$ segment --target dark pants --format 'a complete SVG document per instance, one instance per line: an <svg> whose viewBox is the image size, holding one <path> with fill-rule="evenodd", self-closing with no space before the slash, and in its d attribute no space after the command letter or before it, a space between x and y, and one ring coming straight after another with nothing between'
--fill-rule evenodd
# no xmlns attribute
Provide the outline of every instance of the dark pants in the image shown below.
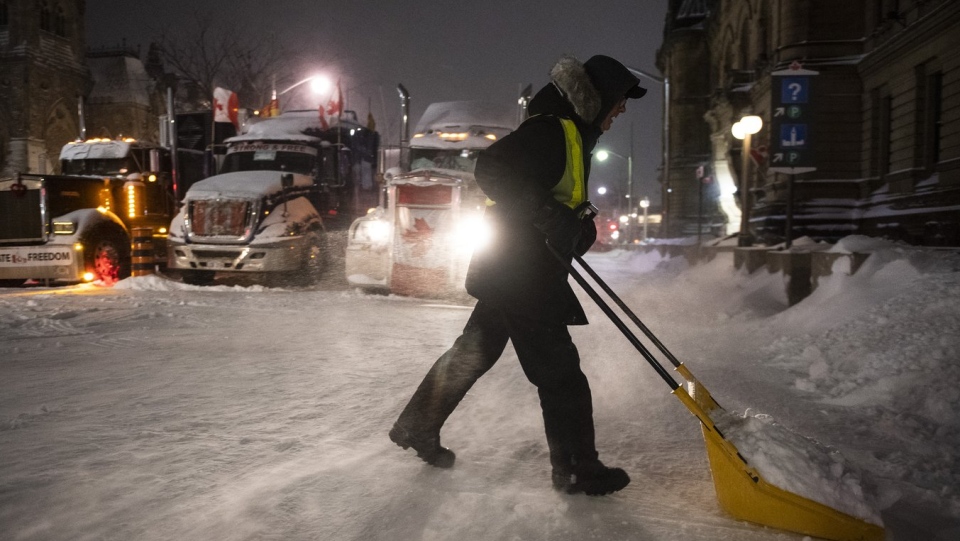
<svg viewBox="0 0 960 541"><path fill-rule="evenodd" d="M475 382L497 362L509 339L513 344L525 375L538 389L551 461L555 470L567 471L572 463L596 460L591 391L587 380L580 368L578 352L565 325L544 323L513 314L478 302L461 335L450 349L436 361L399 417L398 424L410 431L427 436L438 435L443 424Z"/></svg>

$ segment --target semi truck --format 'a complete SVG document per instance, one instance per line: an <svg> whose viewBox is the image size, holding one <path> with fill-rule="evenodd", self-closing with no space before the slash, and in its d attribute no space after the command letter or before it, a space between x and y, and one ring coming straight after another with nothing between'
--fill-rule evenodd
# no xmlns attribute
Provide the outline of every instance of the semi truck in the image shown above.
<svg viewBox="0 0 960 541"><path fill-rule="evenodd" d="M117 139L94 138L65 144L59 158L60 174L19 174L16 178L0 179L0 286L9 287L21 285L30 280L59 283L98 282L108 286L130 275L131 257L131 231L135 228L149 228L153 246L153 257L144 257L159 265L166 261L165 242L170 221L176 208L176 187L168 149L129 138Z"/></svg>
<svg viewBox="0 0 960 541"><path fill-rule="evenodd" d="M353 223L348 231L345 264L347 281L353 288L420 297L455 296L462 293L467 268L473 251L485 243L489 236L482 219L486 198L476 185L474 170L479 152L515 129L520 116L515 109L482 102L458 101L433 103L427 107L405 149L400 152L408 161L384 172L384 193L379 206Z"/></svg>
<svg viewBox="0 0 960 541"><path fill-rule="evenodd" d="M226 150L218 174L193 184L186 194L180 211L171 221L168 245L168 268L180 273L184 282L199 285L211 284L217 276L240 275L269 284L307 284L317 280L336 257L342 257L331 232L346 230L350 223L378 203L380 187L377 181L379 134L358 123L352 111L345 111L344 116L321 122L317 109L289 112L247 124L239 135L225 140Z"/></svg>

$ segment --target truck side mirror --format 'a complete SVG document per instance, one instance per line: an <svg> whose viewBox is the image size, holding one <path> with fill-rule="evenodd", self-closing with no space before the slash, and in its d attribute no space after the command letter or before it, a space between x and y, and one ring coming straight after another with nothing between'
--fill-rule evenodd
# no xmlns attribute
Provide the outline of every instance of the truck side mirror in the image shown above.
<svg viewBox="0 0 960 541"><path fill-rule="evenodd" d="M281 174L281 184L283 191L293 187L294 181L293 174L289 173Z"/></svg>

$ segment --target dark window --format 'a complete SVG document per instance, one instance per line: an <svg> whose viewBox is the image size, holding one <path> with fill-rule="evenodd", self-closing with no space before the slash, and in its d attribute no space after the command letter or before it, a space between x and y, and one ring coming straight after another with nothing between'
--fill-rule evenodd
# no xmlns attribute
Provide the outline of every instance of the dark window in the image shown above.
<svg viewBox="0 0 960 541"><path fill-rule="evenodd" d="M48 32L52 31L52 16L50 8L48 3L44 1L40 5L40 29Z"/></svg>
<svg viewBox="0 0 960 541"><path fill-rule="evenodd" d="M891 170L892 119L893 100L891 96L887 95L881 98L880 109L880 147L879 158L880 174L885 175L889 174Z"/></svg>
<svg viewBox="0 0 960 541"><path fill-rule="evenodd" d="M942 100L942 72L933 70L929 62L915 67L916 105L914 123L914 166L918 169L931 173L940 159L940 139Z"/></svg>
<svg viewBox="0 0 960 541"><path fill-rule="evenodd" d="M886 91L878 88L871 91L871 143L870 176L875 177L882 177L890 172L891 119L892 99Z"/></svg>
<svg viewBox="0 0 960 541"><path fill-rule="evenodd" d="M942 72L938 71L927 75L926 90L927 99L924 140L924 165L927 170L932 170L940 162L940 147L942 120Z"/></svg>
<svg viewBox="0 0 960 541"><path fill-rule="evenodd" d="M66 17L62 6L58 6L54 20L54 33L59 36L66 37Z"/></svg>
<svg viewBox="0 0 960 541"><path fill-rule="evenodd" d="M8 6L6 0L0 0L0 26L7 26L9 23Z"/></svg>

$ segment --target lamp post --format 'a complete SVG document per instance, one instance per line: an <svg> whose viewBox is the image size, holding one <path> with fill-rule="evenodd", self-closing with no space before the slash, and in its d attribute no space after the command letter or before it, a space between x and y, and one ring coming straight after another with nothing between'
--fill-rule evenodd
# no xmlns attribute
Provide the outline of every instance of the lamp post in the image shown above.
<svg viewBox="0 0 960 541"><path fill-rule="evenodd" d="M749 230L750 210L751 201L750 196L749 169L749 160L751 141L751 136L759 132L762 127L762 119L758 116L751 115L743 117L730 128L734 137L744 141L743 145L741 171L741 224L738 239L738 247L752 246L753 240Z"/></svg>
<svg viewBox="0 0 960 541"><path fill-rule="evenodd" d="M329 91L332 86L331 80L327 76L315 74L289 86L285 89L277 93L276 87L274 81L274 88L272 92L272 101L276 101L279 96L286 94L302 85L309 83L311 89L314 94L321 95Z"/></svg>
<svg viewBox="0 0 960 541"><path fill-rule="evenodd" d="M661 225L661 231L669 231L669 220L671 215L670 202L670 195L672 191L670 185L670 81L668 77L661 77L633 67L626 66L628 70L638 76L657 83L661 85L663 94L662 150L663 151L662 182L667 192L663 194L662 207L665 222ZM633 144L631 131L631 155Z"/></svg>
<svg viewBox="0 0 960 541"><path fill-rule="evenodd" d="M645 197L638 203L643 210L643 241L646 242L648 235L648 209L650 205L649 198Z"/></svg>
<svg viewBox="0 0 960 541"><path fill-rule="evenodd" d="M632 164L633 160L632 155L632 143L630 155L626 157L614 152L606 150L599 150L596 155L598 160L602 162L609 158L612 155L625 160L627 164L627 192L628 206L627 215L634 214L633 201L633 185ZM628 242L632 242L632 230L628 230ZM618 213L620 206L620 199L618 196ZM631 135L632 133L632 123L631 125Z"/></svg>

